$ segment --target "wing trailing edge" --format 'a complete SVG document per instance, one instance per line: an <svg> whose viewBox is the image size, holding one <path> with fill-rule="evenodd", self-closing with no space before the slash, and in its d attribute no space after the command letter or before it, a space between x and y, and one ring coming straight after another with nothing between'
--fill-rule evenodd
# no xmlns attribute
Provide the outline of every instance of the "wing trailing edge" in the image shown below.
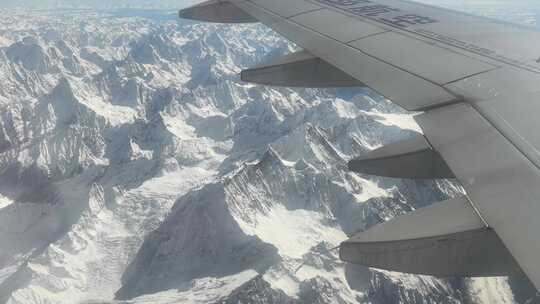
<svg viewBox="0 0 540 304"><path fill-rule="evenodd" d="M179 18L218 23L254 23L259 21L228 1L216 0L210 0L188 8L179 11Z"/></svg>
<svg viewBox="0 0 540 304"><path fill-rule="evenodd" d="M241 80L251 83L276 86L315 88L348 87L364 86L361 82L323 60L305 51L301 51L292 53L271 61L243 71L241 73Z"/></svg>
<svg viewBox="0 0 540 304"><path fill-rule="evenodd" d="M359 234L341 244L340 255L342 260L353 263L376 268L413 274L430 275L441 277L452 277L503 276L521 272L520 268L495 232L484 224L466 198L462 197L435 204L417 211L411 214L398 217Z"/></svg>

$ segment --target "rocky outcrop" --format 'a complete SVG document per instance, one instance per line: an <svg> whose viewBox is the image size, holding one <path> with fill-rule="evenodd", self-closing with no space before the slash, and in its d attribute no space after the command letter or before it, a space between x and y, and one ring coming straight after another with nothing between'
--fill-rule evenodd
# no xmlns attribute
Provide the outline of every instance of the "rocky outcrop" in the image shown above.
<svg viewBox="0 0 540 304"><path fill-rule="evenodd" d="M413 135L418 131L409 115L368 89L322 90L263 87L240 83L237 72L266 58L292 51L295 47L261 25L221 25L169 22L157 19L102 16L93 12L79 12L72 17L40 12L18 12L0 22L2 41L10 44L0 50L0 296L0 303L116 303L115 298L130 303L322 303L486 303L486 297L506 304L514 300L510 286L519 291L517 299L527 299L530 289L519 289L514 281L489 279L480 282L458 281L389 273L342 263L334 248L347 237L380 222L460 193L461 188L451 181L414 182L357 175L346 171L347 160L386 143ZM476 292L482 287L491 297Z"/></svg>

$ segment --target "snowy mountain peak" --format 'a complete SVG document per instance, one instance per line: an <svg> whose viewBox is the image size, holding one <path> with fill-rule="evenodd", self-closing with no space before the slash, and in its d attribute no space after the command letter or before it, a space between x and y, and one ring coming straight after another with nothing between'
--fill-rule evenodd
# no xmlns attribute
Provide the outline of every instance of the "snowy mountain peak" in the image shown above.
<svg viewBox="0 0 540 304"><path fill-rule="evenodd" d="M265 152L256 166L258 168L274 169L279 170L280 167L285 167L285 164L277 152L271 147L270 146L266 152Z"/></svg>
<svg viewBox="0 0 540 304"><path fill-rule="evenodd" d="M410 136L419 131L409 114L401 112L386 99L365 88L321 90L266 87L239 82L238 73L244 68L297 49L263 25L224 25L171 22L169 13L124 11L98 12L79 10L59 13L17 10L6 14L0 25L0 152L0 303L16 304L131 303L259 303L263 304L362 303L514 303L513 282L506 279L450 280L391 273L341 263L334 248L350 236L379 222L460 193L461 188L452 181L417 182L356 175L346 170L346 161L384 144Z"/></svg>

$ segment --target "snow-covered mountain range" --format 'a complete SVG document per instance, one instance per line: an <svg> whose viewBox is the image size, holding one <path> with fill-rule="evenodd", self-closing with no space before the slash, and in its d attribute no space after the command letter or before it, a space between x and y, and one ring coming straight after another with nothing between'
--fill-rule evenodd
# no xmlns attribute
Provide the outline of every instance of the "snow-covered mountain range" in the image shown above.
<svg viewBox="0 0 540 304"><path fill-rule="evenodd" d="M342 263L334 247L349 236L382 221L461 193L461 188L452 181L419 182L363 176L347 172L345 163L354 156L419 132L410 115L368 89L324 90L279 88L256 86L239 82L240 70L296 48L262 25L228 26L132 17L127 14L81 11L45 12L3 11L0 23L0 303L270 303L521 303L530 296L522 281L503 279L440 279L387 272Z"/></svg>

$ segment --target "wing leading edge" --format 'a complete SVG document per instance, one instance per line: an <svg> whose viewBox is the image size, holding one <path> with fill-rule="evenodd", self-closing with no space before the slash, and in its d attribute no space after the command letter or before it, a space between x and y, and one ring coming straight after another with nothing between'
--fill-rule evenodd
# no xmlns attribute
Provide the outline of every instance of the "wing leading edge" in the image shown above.
<svg viewBox="0 0 540 304"><path fill-rule="evenodd" d="M397 271L444 276L508 275L522 269L538 289L540 285L540 233L536 218L540 213L540 148L539 122L529 113L540 113L540 33L532 29L403 0L214 0L206 3L216 17L199 17L196 9L188 17L210 21L244 22L258 20L305 49L302 55L304 67L286 57L275 65L267 64L245 72L257 82L273 85L288 85L284 82L267 81L285 76L298 75L306 81L294 81L299 86L337 86L345 80L348 85L361 84L370 87L408 110L423 111L416 119L426 135L417 148L414 140L387 147L351 162L351 169L366 173L414 178L456 177L466 190L468 197L440 203L428 209L384 223L357 235L342 244L340 255L346 261ZM388 162L406 162L407 172L393 170ZM306 67L305 62L317 64L317 69ZM228 10L212 10L226 3ZM305 70L313 71L309 77L302 77ZM423 224L422 231L415 231L419 222ZM326 70L332 71L330 78L324 74Z"/></svg>

